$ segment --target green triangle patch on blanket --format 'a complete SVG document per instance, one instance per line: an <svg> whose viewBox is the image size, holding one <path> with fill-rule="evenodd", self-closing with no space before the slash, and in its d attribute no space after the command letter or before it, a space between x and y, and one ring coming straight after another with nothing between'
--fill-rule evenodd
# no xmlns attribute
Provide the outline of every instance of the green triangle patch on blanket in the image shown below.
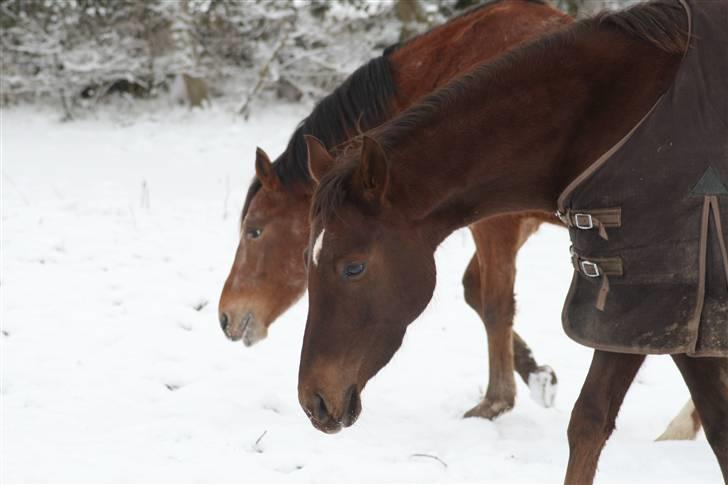
<svg viewBox="0 0 728 485"><path fill-rule="evenodd" d="M711 164L706 170L695 186L690 192L692 196L721 195L728 195L728 190L722 181L719 174Z"/></svg>

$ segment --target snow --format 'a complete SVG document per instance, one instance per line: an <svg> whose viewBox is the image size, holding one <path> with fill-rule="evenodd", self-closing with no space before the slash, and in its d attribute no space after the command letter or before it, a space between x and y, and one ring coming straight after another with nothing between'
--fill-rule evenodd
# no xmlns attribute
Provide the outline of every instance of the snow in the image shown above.
<svg viewBox="0 0 728 485"><path fill-rule="evenodd" d="M529 398L530 388L519 380L516 409L493 422L460 417L480 399L487 375L486 341L481 322L465 304L459 279L474 249L467 231L459 231L445 242L437 255L439 279L435 297L422 317L410 327L403 346L391 362L364 390L362 418L352 427L332 436L315 431L298 405L296 392L298 359L306 313L305 298L272 326L268 339L251 348L225 340L216 318L217 299L232 260L238 237L237 220L253 167L256 144L276 153L305 111L304 107L274 107L256 112L247 124L221 108L191 112L178 108L136 118L105 113L96 118L60 124L56 113L27 108L2 111L2 184L1 363L0 482L86 482L395 481L414 482L559 482L568 458L566 430L571 409L589 365L591 352L563 336L559 314L571 274L566 233L557 227L544 227L524 247L518 259L518 329L540 362L554 367L560 383L553 407L546 409ZM702 432L695 442L653 442L687 400L687 390L670 358L649 357L625 401L616 431L604 450L597 479L602 482L720 483L720 471Z"/></svg>

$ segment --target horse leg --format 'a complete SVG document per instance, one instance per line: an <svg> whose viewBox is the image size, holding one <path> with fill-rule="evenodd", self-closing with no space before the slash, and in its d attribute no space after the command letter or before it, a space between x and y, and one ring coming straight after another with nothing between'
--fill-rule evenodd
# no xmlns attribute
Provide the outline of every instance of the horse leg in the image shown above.
<svg viewBox="0 0 728 485"><path fill-rule="evenodd" d="M573 409L568 429L568 438L570 450L568 466L564 483L582 485L592 483L596 472L598 460L604 445L614 429L617 415L626 394L645 357L644 355L614 353L599 351L595 351L589 371Z"/></svg>
<svg viewBox="0 0 728 485"><path fill-rule="evenodd" d="M478 262L478 255L475 254L464 279L466 286L466 294L473 294L477 288L477 306L471 305L478 313L484 323L487 334L489 366L489 377L487 389L484 397L480 403L465 413L464 417L482 417L488 419L493 419L499 415L512 409L515 401L516 387L513 373L514 367L513 347L514 343L511 326L504 317L514 305L512 294L508 296L508 302L490 302L490 306L485 304L486 298L494 296L487 293L483 284L485 278ZM474 273L478 276L476 285L472 284L472 277ZM467 284L466 279L471 279L471 285ZM476 300L471 296L469 303ZM501 318L494 318L496 315Z"/></svg>
<svg viewBox="0 0 728 485"><path fill-rule="evenodd" d="M690 391L694 403L700 416L707 439L717 457L723 476L724 481L728 483L728 358L711 358L707 357L691 358L684 354L678 354L672 356L682 375Z"/></svg>
<svg viewBox="0 0 728 485"><path fill-rule="evenodd" d="M492 419L513 408L516 390L513 374L514 367L527 384L539 383L547 396L551 397L556 378L549 366L539 367L525 341L512 330L515 307L513 292L516 254L525 240L539 226L535 223L532 230L524 232L519 219L509 216L481 222L470 227L477 246L477 254L472 257L463 279L466 301L479 315L484 323L488 337L489 365L489 379L486 394L481 402L466 413L465 417L481 417Z"/></svg>

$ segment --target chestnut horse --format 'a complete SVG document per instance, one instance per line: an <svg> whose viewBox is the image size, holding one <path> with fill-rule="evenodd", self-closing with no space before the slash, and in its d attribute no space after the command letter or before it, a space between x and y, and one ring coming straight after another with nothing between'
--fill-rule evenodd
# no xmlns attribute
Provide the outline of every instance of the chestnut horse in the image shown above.
<svg viewBox="0 0 728 485"><path fill-rule="evenodd" d="M306 288L306 273L302 255L309 238L308 211L315 184L309 175L304 134L313 134L332 146L346 141L361 130L377 126L408 107L419 98L483 61L490 59L523 41L571 22L570 18L542 2L519 0L500 0L475 9L401 45L390 49L358 70L333 93L322 100L295 131L285 151L273 164L260 148L256 155L256 176L249 188L241 219L240 240L233 265L222 292L219 307L220 323L227 337L251 345L266 337L270 325L303 294ZM531 394L542 405L551 406L557 378L549 366L538 366L527 344L513 331L515 262L517 251L543 221L557 222L550 214L537 213L529 215L506 216L470 226L477 249L463 277L466 301L483 320L488 335L489 381L484 400L465 414L492 419L513 407L516 392L513 368L531 388Z"/></svg>
<svg viewBox="0 0 728 485"><path fill-rule="evenodd" d="M319 183L312 203L308 277L309 307L299 371L299 401L315 428L332 433L355 422L361 410L360 394L366 382L384 366L400 346L408 325L422 312L432 295L435 284L434 250L453 231L486 217L528 211L554 212L559 194L600 155L624 137L672 84L687 44L688 19L678 0L662 0L575 23L480 66L383 125L356 138L332 156L316 138L307 137L310 169ZM587 378L572 413L568 431L570 451L566 483L592 483L600 453L611 432L624 397L645 356L595 351ZM725 478L728 473L728 359L671 355L687 384Z"/></svg>

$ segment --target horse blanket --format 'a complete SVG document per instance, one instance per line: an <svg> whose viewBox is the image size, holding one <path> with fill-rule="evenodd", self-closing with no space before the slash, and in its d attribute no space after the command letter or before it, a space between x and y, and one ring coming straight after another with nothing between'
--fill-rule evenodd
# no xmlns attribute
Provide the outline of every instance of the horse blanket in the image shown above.
<svg viewBox="0 0 728 485"><path fill-rule="evenodd" d="M559 198L559 215L569 227L575 271L562 316L565 332L574 340L595 349L625 353L658 354L686 353L695 356L728 356L728 105L728 0L693 0L682 4L688 14L690 42L672 86L634 129L568 186Z"/></svg>

